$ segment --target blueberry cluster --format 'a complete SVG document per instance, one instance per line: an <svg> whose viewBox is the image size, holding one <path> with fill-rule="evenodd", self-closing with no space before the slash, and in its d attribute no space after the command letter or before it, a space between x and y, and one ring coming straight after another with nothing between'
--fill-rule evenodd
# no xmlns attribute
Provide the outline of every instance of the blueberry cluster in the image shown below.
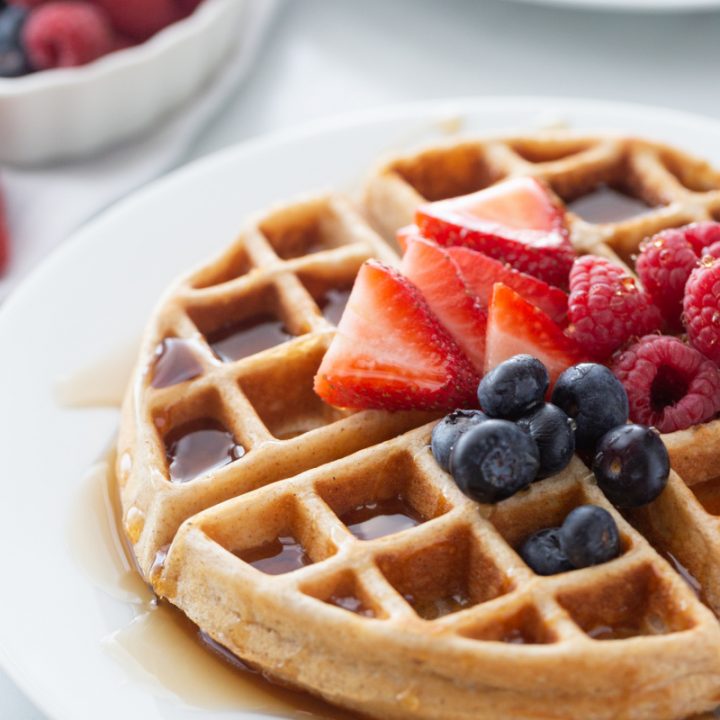
<svg viewBox="0 0 720 720"><path fill-rule="evenodd" d="M504 362L485 375L479 384L478 397L481 410L456 410L438 423L432 431L431 450L438 464L451 474L461 490L477 502L492 503L508 498L537 480L556 474L567 466L576 450L592 458L592 466L598 485L615 507L626 508L642 506L654 500L666 486L670 468L667 451L655 429L628 423L628 400L624 387L607 367L593 363L582 363L568 368L558 377L549 402L545 402L550 382L547 368L538 360L528 355L518 355ZM602 562L618 553L617 529L611 516L600 507L584 506L569 515L562 527L543 529L526 542L526 560L533 567L555 572ZM542 555L545 566L536 559Z"/></svg>
<svg viewBox="0 0 720 720"><path fill-rule="evenodd" d="M583 505L575 508L567 516L561 526L543 529L530 536L519 549L520 555L533 571L540 575L550 575L603 563L616 558L621 552L620 538L617 526L611 514L603 508L593 505Z"/></svg>

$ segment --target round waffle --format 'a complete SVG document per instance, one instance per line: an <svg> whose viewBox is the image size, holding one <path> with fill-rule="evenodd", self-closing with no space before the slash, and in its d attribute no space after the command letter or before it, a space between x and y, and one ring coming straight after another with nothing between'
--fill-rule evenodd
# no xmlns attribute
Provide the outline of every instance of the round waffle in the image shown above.
<svg viewBox="0 0 720 720"><path fill-rule="evenodd" d="M161 301L148 327L123 411L117 467L126 529L141 569L158 593L178 606L214 640L271 676L377 718L468 719L559 718L672 720L715 707L720 701L720 628L713 614L661 554L669 552L702 582L703 601L719 610L719 524L675 472L660 500L623 518L607 503L588 470L577 458L566 470L495 506L469 501L432 459L428 445L432 416L423 413L347 412L328 407L312 391L312 380L333 333L343 298L362 262L372 256L394 264L398 258L345 199L329 195L275 209L253 220L223 257L173 286ZM571 215L572 240L579 249L630 259L641 238L661 228L710 217L720 203L720 176L701 162L664 147L635 140L575 137L561 133L518 138L458 142L390 162L373 177L367 191L367 214L387 237L410 220L419 201L464 194L512 174L538 174L568 201L602 184L619 186L658 208L625 223L593 225ZM606 564L547 578L535 576L514 551L532 531L558 524L573 507L589 502L606 507L616 518L622 536L622 556ZM697 483L710 477L715 455L698 439L717 425L713 422L678 439L667 435L675 468ZM376 520L393 518L381 533Z"/></svg>

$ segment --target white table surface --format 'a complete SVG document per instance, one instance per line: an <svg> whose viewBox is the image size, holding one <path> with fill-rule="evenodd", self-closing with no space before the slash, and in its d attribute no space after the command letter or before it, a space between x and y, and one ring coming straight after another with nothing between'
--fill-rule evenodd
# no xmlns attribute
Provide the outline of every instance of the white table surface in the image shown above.
<svg viewBox="0 0 720 720"><path fill-rule="evenodd" d="M542 94L635 101L703 113L720 119L720 95L717 91L717 69L720 65L720 12L679 15L619 14L566 10L514 3L509 0L290 0L276 22L251 78L243 85L188 155L189 161L251 137L328 115L407 101L458 96ZM4 720L41 720L45 719L0 670L0 717Z"/></svg>

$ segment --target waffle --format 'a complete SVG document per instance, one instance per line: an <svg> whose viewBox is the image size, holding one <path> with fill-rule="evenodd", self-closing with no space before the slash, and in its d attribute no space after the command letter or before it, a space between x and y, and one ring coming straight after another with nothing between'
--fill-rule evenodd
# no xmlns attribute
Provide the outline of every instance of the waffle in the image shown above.
<svg viewBox="0 0 720 720"><path fill-rule="evenodd" d="M123 408L117 467L125 527L140 568L158 594L178 606L214 640L273 678L374 718L438 720L562 718L674 720L714 708L720 701L720 626L708 606L720 610L720 586L712 560L720 549L719 525L675 471L659 502L623 517L607 503L586 466L576 458L566 470L497 505L479 505L466 498L434 461L428 447L433 417L427 413L343 412L325 405L312 393L312 379L335 329L327 295L348 288L363 261L373 256L395 265L396 255L345 198L327 196L300 201L254 218L223 257L175 284L163 297L149 324ZM717 178L707 166L673 151L637 141L577 139L562 136L460 143L387 164L370 182L367 215L388 236L407 221L420 197L436 198L468 192L511 173L543 174L563 198L578 195L599 182L615 182L619 169L644 168L642 193L685 192L656 164L659 158L688 184ZM609 563L552 577L536 577L514 551L532 531L558 524L573 507L590 502L607 508L617 519L623 554ZM688 196L638 222L596 227L572 218L572 239L580 249L629 258L640 237L661 227L709 216L713 193L700 194L692 207ZM224 461L184 483L180 447L182 439L207 431L220 441ZM254 331L257 317L287 341L228 362L228 327ZM391 509L398 532L372 537L365 532L374 514ZM702 585L702 601L666 558L688 568Z"/></svg>

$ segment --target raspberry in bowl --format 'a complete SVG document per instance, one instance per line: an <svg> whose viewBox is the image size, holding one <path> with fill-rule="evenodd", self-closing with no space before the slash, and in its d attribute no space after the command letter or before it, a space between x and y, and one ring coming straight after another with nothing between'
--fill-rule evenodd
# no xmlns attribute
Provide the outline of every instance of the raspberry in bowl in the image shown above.
<svg viewBox="0 0 720 720"><path fill-rule="evenodd" d="M148 128L189 99L226 58L237 39L246 6L245 0L18 0L7 5L0 14L0 120L0 163L31 165L77 158L114 146Z"/></svg>

